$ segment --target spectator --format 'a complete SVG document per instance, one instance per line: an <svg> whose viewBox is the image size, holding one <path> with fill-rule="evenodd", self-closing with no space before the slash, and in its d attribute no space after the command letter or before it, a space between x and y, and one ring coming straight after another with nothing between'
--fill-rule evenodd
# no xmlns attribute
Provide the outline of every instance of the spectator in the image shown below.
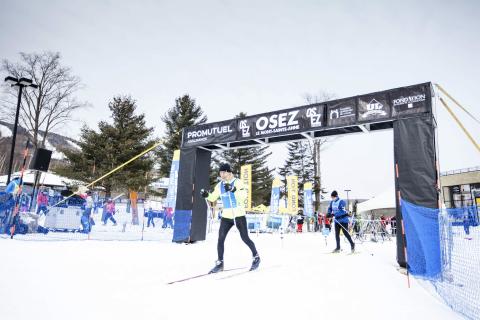
<svg viewBox="0 0 480 320"><path fill-rule="evenodd" d="M102 212L101 221L105 221L105 219L107 211L107 198L106 198L102 200L101 199L100 203L102 207Z"/></svg>
<svg viewBox="0 0 480 320"><path fill-rule="evenodd" d="M322 215L323 223L324 223L324 227L328 229L330 232L331 228L331 222L329 218L328 219L326 215Z"/></svg>
<svg viewBox="0 0 480 320"><path fill-rule="evenodd" d="M155 214L152 209L151 206L147 212L148 221L147 222L147 228L150 226L150 222L154 228L155 227L154 220Z"/></svg>
<svg viewBox="0 0 480 320"><path fill-rule="evenodd" d="M100 200L98 192L95 192L93 196L94 206L93 204L94 210L93 208L94 214L96 214L98 213L98 209L102 204L101 200ZM102 220L103 222L103 219Z"/></svg>
<svg viewBox="0 0 480 320"><path fill-rule="evenodd" d="M92 213L93 203L93 199L90 191L87 191L85 207L85 213L89 218L91 214Z"/></svg>
<svg viewBox="0 0 480 320"><path fill-rule="evenodd" d="M391 228L392 237L393 236L397 235L396 234L396 216L392 216L390 220Z"/></svg>
<svg viewBox="0 0 480 320"><path fill-rule="evenodd" d="M95 224L92 218L91 219L91 215L93 204L93 200L90 191L87 191L86 198L85 209L81 219L81 224L83 229L82 232L86 233L90 233L92 229L92 226Z"/></svg>
<svg viewBox="0 0 480 320"><path fill-rule="evenodd" d="M305 222L306 220L307 226L307 232L311 232L311 226L312 220L311 222L311 217L308 217L307 215Z"/></svg>
<svg viewBox="0 0 480 320"><path fill-rule="evenodd" d="M14 197L16 196L19 190L20 180L20 176L16 175L14 175L13 174L12 179L5 189L5 192L10 194Z"/></svg>
<svg viewBox="0 0 480 320"><path fill-rule="evenodd" d="M302 233L303 229L304 217L303 212L304 211L300 209L298 213L297 220L297 232Z"/></svg>
<svg viewBox="0 0 480 320"><path fill-rule="evenodd" d="M23 212L27 212L29 207L30 199L29 195L22 193L20 197L20 211Z"/></svg>
<svg viewBox="0 0 480 320"><path fill-rule="evenodd" d="M105 217L103 223L103 225L106 225L108 220L110 219L115 227L117 224L116 220L112 217L115 213L115 203L111 200L113 199L108 199L106 207L106 212Z"/></svg>
<svg viewBox="0 0 480 320"><path fill-rule="evenodd" d="M165 210L165 216L164 216L162 228L166 228L169 227L173 228L173 208L169 207L168 206Z"/></svg>
<svg viewBox="0 0 480 320"><path fill-rule="evenodd" d="M313 220L314 222L314 232L318 232L319 230L319 220L318 213L316 212L314 212Z"/></svg>
<svg viewBox="0 0 480 320"><path fill-rule="evenodd" d="M387 233L386 226L387 220L386 222L386 217L382 214L380 217L381 231L382 235L385 235Z"/></svg>
<svg viewBox="0 0 480 320"><path fill-rule="evenodd" d="M38 216L41 212L46 215L48 211L47 207L48 205L48 199L47 192L42 190L42 191L38 193L37 198L37 208L36 213Z"/></svg>

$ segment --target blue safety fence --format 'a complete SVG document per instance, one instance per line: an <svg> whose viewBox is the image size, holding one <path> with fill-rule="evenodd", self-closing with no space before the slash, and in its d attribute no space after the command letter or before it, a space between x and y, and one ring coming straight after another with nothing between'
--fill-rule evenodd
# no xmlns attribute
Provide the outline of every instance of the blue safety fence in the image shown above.
<svg viewBox="0 0 480 320"><path fill-rule="evenodd" d="M85 208L83 203L73 201L59 206L45 208L45 210L37 210L27 211L21 207L15 222L15 230L14 239L29 241L65 241L69 240L136 241L171 241L173 232L174 221L171 217L165 218L164 210L155 210L139 202L137 208L137 213L134 217L134 211L124 201L116 200L115 211L112 215L106 215L104 206L95 206L91 211L89 220L85 215ZM12 215L15 203L12 194L0 192L0 238L10 239L11 226L13 222Z"/></svg>
<svg viewBox="0 0 480 320"><path fill-rule="evenodd" d="M11 215L12 212L15 205L15 201L12 195L8 193L2 192L0 192L0 234L4 234L9 231L9 226Z"/></svg>
<svg viewBox="0 0 480 320"><path fill-rule="evenodd" d="M262 227L263 217L262 215L254 214L247 214L246 217L247 223L247 227L249 231L253 232L257 232L261 231Z"/></svg>
<svg viewBox="0 0 480 320"><path fill-rule="evenodd" d="M402 213L404 221L407 250L408 269L412 275L430 281L439 295L450 307L470 319L480 319L480 242L479 209L475 206L447 209L432 209L414 205L402 199Z"/></svg>
<svg viewBox="0 0 480 320"><path fill-rule="evenodd" d="M275 230L277 230L282 226L283 220L284 219L282 215L280 215L270 214L267 220L267 228Z"/></svg>

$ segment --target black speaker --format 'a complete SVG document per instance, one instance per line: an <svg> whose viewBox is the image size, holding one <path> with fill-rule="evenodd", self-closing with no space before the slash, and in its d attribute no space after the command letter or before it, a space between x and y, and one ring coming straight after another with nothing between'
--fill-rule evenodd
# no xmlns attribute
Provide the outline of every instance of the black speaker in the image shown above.
<svg viewBox="0 0 480 320"><path fill-rule="evenodd" d="M52 154L52 151L50 150L45 149L41 148L37 148L33 156L32 160L30 164L30 169L41 171L45 171L44 172L48 171L49 166Z"/></svg>

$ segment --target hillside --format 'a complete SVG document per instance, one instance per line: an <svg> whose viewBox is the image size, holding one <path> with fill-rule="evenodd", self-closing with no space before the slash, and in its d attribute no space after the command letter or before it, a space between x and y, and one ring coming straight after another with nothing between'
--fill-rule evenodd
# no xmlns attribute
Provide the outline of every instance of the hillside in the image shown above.
<svg viewBox="0 0 480 320"><path fill-rule="evenodd" d="M50 163L50 169L64 162L64 155L61 150L68 149L78 149L77 141L71 138L51 132L48 136L45 146L45 148L52 151L52 159ZM8 163L12 139L13 124L8 123L4 121L0 121L0 174L2 175L7 173L8 167ZM22 153L28 139L32 139L31 134L23 127L19 126L17 130L17 135L15 152L13 164L13 171L16 171L20 169L23 159ZM31 147L27 164L29 164L34 151ZM43 136L44 132L41 130L39 134Z"/></svg>

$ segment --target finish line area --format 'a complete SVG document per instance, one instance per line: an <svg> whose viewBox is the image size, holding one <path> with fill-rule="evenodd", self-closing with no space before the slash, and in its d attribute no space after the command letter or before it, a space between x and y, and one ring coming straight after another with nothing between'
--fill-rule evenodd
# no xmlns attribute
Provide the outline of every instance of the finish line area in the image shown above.
<svg viewBox="0 0 480 320"><path fill-rule="evenodd" d="M79 297L92 291L99 304L94 308L105 314L112 311L101 296L113 295L127 305L129 293L143 291L133 305L117 316L159 315L168 318L189 318L214 301L223 307L212 307L213 318L222 318L223 313L233 308L228 296L215 295L215 288L225 293L224 283L248 297L246 312L261 316L303 316L307 318L368 315L374 318L406 318L414 314L419 317L434 316L438 319L453 319L460 318L447 305L468 317L475 318L479 313L479 220L477 207L442 208L435 131L437 127L431 103L435 96L431 82L347 98L198 126L184 129L182 147L179 153L175 196L168 206L175 209L173 225L151 229L145 223L148 204L139 204L140 223L135 225L128 223L131 217L120 204L117 216L118 226L96 226L91 231L83 233L66 230L52 230L47 234L15 234L15 240L48 240L44 241L1 241L5 245L6 259L15 263L2 266L2 271L15 276L6 283L10 291L16 292L15 279L23 273L32 274L39 271L37 265L59 265L59 270L40 268L42 279L66 280L60 286L48 284L37 303L53 296L71 309L72 302L63 300L62 290ZM298 234L284 232L287 218L280 216L282 228L249 234L257 244L262 260L261 269L250 274L237 273L232 270L218 275L204 276L213 259L219 224L208 212L207 203L198 190L209 185L211 152L338 135L379 131L393 129L394 160L392 164L392 176L395 180L396 217L397 225L386 234L378 227L381 222L360 221L368 226L353 234L357 252L349 256L346 251L330 255L335 242L333 232L327 235L317 232ZM227 238L226 269L245 268L248 252L241 242L237 230ZM73 291L64 286L71 280L66 272L73 272L81 278ZM169 302L158 308L146 304L150 296ZM32 280L25 291L40 294L35 289L43 284ZM189 311L184 308L185 291L192 295ZM214 296L201 295L207 284ZM406 267L407 277L397 271L398 266ZM180 284L175 281L189 276L193 279ZM84 266L90 276L83 275L80 266ZM247 218L255 225L255 217L247 214ZM372 235L377 238L375 244L367 238ZM141 246L127 241L145 241ZM20 271L7 268L23 265ZM309 299L318 303L308 308ZM27 258L36 261L34 265L27 263ZM93 213L94 223L101 219ZM162 291L165 285L173 282L172 286ZM284 300L291 301L291 306L285 305ZM248 313L237 315L243 319ZM107 242L102 240L129 240ZM64 240L90 240L68 242ZM342 238L342 248L347 247Z"/></svg>

